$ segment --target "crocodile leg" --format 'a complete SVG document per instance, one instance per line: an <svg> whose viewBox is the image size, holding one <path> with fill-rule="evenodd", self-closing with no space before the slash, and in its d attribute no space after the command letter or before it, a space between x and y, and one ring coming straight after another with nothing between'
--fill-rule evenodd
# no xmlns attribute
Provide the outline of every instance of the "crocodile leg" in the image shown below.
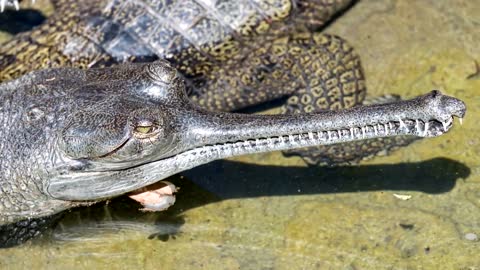
<svg viewBox="0 0 480 270"><path fill-rule="evenodd" d="M5 9L5 7L12 6L14 6L16 10L19 10L19 1L17 0L0 0L0 12L3 12Z"/></svg>
<svg viewBox="0 0 480 270"><path fill-rule="evenodd" d="M269 43L265 46L254 50L250 56L241 63L235 62L215 70L207 81L190 85L192 99L202 106L212 110L227 111L236 110L284 96L289 97L283 108L283 113L308 113L325 110L338 110L364 104L366 92L363 73L359 57L349 45L342 39L336 36L319 33L302 33L280 38ZM299 155L309 164L333 164L353 163L398 147L407 145L416 139L403 137L379 139L344 144L324 146L288 151L284 153L288 155ZM393 96L369 103L384 103L398 100Z"/></svg>
<svg viewBox="0 0 480 270"><path fill-rule="evenodd" d="M20 8L20 2L22 2L22 0L0 0L0 12L3 12L7 6L12 6L17 10L21 9ZM31 0L31 3L34 4L35 2L35 0Z"/></svg>
<svg viewBox="0 0 480 270"><path fill-rule="evenodd" d="M298 101L306 105L303 111L312 112L319 109L326 110L348 108L361 103L365 95L365 90L362 71L357 57L351 48L341 39L335 36L317 33L306 33L287 36L268 42L261 47L253 50L245 59L231 62L221 66L215 66L211 74L200 82L193 80L189 88L191 98L201 106L213 111L233 111L285 96L297 95L307 91L313 95L300 96L307 99ZM292 97L289 103L292 108L293 100L297 97Z"/></svg>

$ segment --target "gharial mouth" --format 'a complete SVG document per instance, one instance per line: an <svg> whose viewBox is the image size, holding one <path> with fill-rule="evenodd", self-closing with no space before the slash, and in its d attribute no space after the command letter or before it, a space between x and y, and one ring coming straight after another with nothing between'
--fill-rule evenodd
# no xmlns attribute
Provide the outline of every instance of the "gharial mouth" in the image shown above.
<svg viewBox="0 0 480 270"><path fill-rule="evenodd" d="M334 144L344 141L360 140L370 138L400 135L413 135L423 137L431 137L441 135L449 130L453 124L453 116L445 121L433 120L425 121L418 119L404 119L360 127L355 127L348 129L342 129L303 133L283 135L221 143L199 147L184 152L179 155L189 155L191 159L205 157L210 158L221 153L232 154L236 152L263 151L267 150L262 148L268 148L277 149L297 147L304 145ZM159 189L157 185L161 182L133 191L131 198L141 203L146 211L163 211L169 206L173 204L175 196L172 193L166 194L163 189L167 190L172 189L173 184L168 185ZM153 207L149 205L160 205L163 207ZM459 118L460 122L463 118Z"/></svg>
<svg viewBox="0 0 480 270"><path fill-rule="evenodd" d="M183 157L187 155L192 158L201 157L212 157L217 154L224 153L225 157L241 152L245 154L267 151L284 150L293 148L304 147L315 145L328 145L351 141L393 136L409 135L421 137L432 137L439 136L447 132L453 125L453 116L444 121L433 119L428 121L424 121L420 119L398 119L398 121L391 121L384 123L380 123L358 127L317 131L313 131L302 133L296 133L271 136L224 142L213 144L208 144L190 149L169 157L140 164L134 167L140 167L145 164L154 163L162 160L171 159L177 156ZM112 169L109 171L124 171L133 167L127 168ZM458 119L462 122L462 118Z"/></svg>
<svg viewBox="0 0 480 270"><path fill-rule="evenodd" d="M285 150L291 148L302 147L306 147L314 145L324 145L340 143L349 141L360 140L391 136L410 135L422 137L432 137L441 135L448 131L453 125L453 116L451 118L443 122L439 120L433 120L425 121L418 119L400 119L397 121L390 121L386 123L373 124L360 127L354 127L347 129L336 129L320 131L314 131L303 133L298 133L242 140L206 145L185 151L177 155L208 156L215 152L227 152L234 155L234 152L242 151L246 154L263 151Z"/></svg>

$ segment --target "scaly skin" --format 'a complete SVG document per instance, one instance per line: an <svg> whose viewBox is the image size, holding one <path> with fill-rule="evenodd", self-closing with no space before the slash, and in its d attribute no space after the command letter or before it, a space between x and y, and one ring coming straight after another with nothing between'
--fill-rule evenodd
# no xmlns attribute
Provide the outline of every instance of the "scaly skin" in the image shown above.
<svg viewBox="0 0 480 270"><path fill-rule="evenodd" d="M226 1L216 6L209 6L201 1L158 1L154 8L142 1L65 1L56 1L57 13L39 28L16 37L2 46L0 53L0 81L15 78L29 71L48 67L71 66L83 68L133 61L142 61L160 58L168 60L187 77L192 99L208 109L226 111L235 110L291 94L300 89L311 87L313 96L305 96L304 99L311 99L307 111L318 109L334 109L350 107L362 101L365 94L363 77L359 61L352 49L340 38L327 35L310 33L309 29L319 28L336 13L346 7L350 1L298 1L297 6L293 6L291 1L261 1L257 3L250 1Z"/></svg>
<svg viewBox="0 0 480 270"><path fill-rule="evenodd" d="M217 159L246 154L295 148L405 135L428 137L441 135L451 127L453 116L464 117L465 103L454 98L442 95L437 91L412 100L380 105L362 106L349 109L310 114L282 115L255 115L215 112L203 109L191 102L186 94L183 79L168 62L157 61L151 64L121 65L114 68L92 69L84 71L76 69L50 69L34 72L15 80L0 85L0 119L4 128L0 129L0 166L2 170L0 177L0 225L11 223L27 218L45 217L78 205L84 205L121 195L147 186L174 174Z"/></svg>
<svg viewBox="0 0 480 270"><path fill-rule="evenodd" d="M116 128L133 128L124 117L136 114L136 109L152 110L158 114L158 109L138 96L138 89L146 89L144 85L131 89L123 89L122 85L138 83L135 73L146 74L138 67L88 71L88 76L96 74L88 85L81 72L73 70L49 70L32 74L2 86L2 120L5 126L2 143L2 172L0 198L0 224L8 224L26 218L44 217L72 207L120 195L139 188L191 167L216 159L241 154L348 142L362 139L362 143L346 144L350 154L347 158L345 148L321 146L314 151L299 151L313 162L344 162L359 159L385 148L383 141L363 139L389 137L393 146L405 143L398 135L432 136L442 134L437 129L453 114L463 116L463 103L455 101L454 111L442 102L431 107L450 110L425 118L421 113L426 104L416 105L405 119L421 119L423 123L446 116L433 124L424 132L414 126L402 131L397 116L406 104L385 105L390 113L379 120L375 111L359 109L337 114L327 113L307 119L302 116L287 116L249 117L211 112L236 110L284 96L291 96L283 110L289 113L350 108L361 103L365 96L365 87L359 59L348 44L341 38L311 31L322 26L335 14L349 5L351 1L295 1L296 5L289 1L225 1L212 7L211 1L156 1L154 6L150 1L129 0L103 1L86 0L82 1L55 1L57 12L45 24L29 32L18 35L0 48L0 81L13 79L32 70L64 66L84 68L165 59L180 72L190 99L209 111L204 111L183 102L162 101L176 106L165 111L171 115L190 116L173 121L184 129L166 135L182 138L192 130L214 132L209 137L193 142L187 140L173 143L177 152L168 152L160 146L158 152L165 155L153 157L147 153L129 153L121 163L127 175L118 173L115 168L120 165L107 159L125 146L114 139L121 134ZM394 132L384 134L375 132L362 138L353 135L329 138L333 134L379 123L392 124ZM115 98L128 101L127 109L114 108ZM250 141L257 138L271 138L261 147ZM159 78L169 73L159 71L147 74ZM151 80L140 76L140 81L150 86ZM247 146L238 146L232 141L242 141ZM177 95L185 99L180 85ZM125 112L112 120L112 113ZM221 125L213 130L210 121ZM208 153L196 149L205 145ZM321 134L329 139L313 138ZM192 161L193 154L203 156ZM132 154L143 156L132 160ZM299 136L298 142L289 136ZM433 100L443 98L435 94ZM69 129L80 124L88 125ZM280 137L284 142L274 142ZM98 93L109 93L108 97ZM101 126L100 130L91 128Z"/></svg>
<svg viewBox="0 0 480 270"><path fill-rule="evenodd" d="M67 1L56 3L58 8L56 15L38 29L20 35L3 45L0 54L0 81L11 79L30 71L48 67L73 66L83 68L156 58L167 59L189 79L192 99L208 109L225 111L243 108L289 94L308 85L318 97L310 102L312 106L307 111L317 107L321 109L334 109L353 106L363 100L364 90L363 77L358 58L342 39L326 35L309 33L306 29L320 27L336 13L347 5L349 1L337 1L330 5L308 1L303 5L310 4L303 10L294 9L290 1L274 1L271 6L265 0L254 6L251 1L225 1L224 7L210 7L190 1L161 1L155 10L141 1ZM229 20L226 16L238 9L245 12ZM147 23L141 19L147 17L152 21ZM292 34L304 30L305 34ZM319 13L317 17L313 17L312 12ZM322 59L310 59L316 55ZM337 68L335 72L330 69Z"/></svg>
<svg viewBox="0 0 480 270"><path fill-rule="evenodd" d="M56 14L37 29L17 36L0 48L0 81L15 78L29 71L49 67L70 66L84 68L136 61L148 61L158 58L169 60L181 72L186 80L191 99L209 110L222 111L233 111L285 96L291 96L283 107L283 113L296 113L348 108L361 104L366 92L363 74L359 59L350 46L341 38L311 31L321 27L340 11L346 8L352 1L343 0L331 1L322 0L304 1L277 0L273 1L192 1L88 0L83 1L67 0L55 0ZM331 147L319 147L290 152L301 156L310 164L337 164L354 162L377 153L410 143L414 139L397 137L386 140L367 141Z"/></svg>

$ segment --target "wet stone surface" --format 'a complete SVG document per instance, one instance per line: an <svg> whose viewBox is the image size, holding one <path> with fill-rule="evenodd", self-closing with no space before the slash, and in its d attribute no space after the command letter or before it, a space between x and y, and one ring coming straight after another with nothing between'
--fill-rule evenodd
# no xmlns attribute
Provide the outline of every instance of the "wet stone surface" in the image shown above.
<svg viewBox="0 0 480 270"><path fill-rule="evenodd" d="M306 167L299 158L285 158L279 153L248 156L209 164L168 180L180 188L176 204L166 211L158 213L143 213L138 210L141 206L123 197L109 203L69 212L49 236L16 248L0 250L0 269L46 268L50 269L101 268L192 269L445 269L480 269L478 233L480 229L480 128L477 123L480 112L480 73L477 66L480 61L478 21L480 6L476 1L415 1L391 0L387 1L361 1L325 30L346 38L356 49L363 61L369 94L396 93L408 98L436 89L466 101L468 110L463 126L457 125L446 136L417 142L388 156L376 158L353 167L331 168ZM409 200L399 200L392 194L409 194Z"/></svg>

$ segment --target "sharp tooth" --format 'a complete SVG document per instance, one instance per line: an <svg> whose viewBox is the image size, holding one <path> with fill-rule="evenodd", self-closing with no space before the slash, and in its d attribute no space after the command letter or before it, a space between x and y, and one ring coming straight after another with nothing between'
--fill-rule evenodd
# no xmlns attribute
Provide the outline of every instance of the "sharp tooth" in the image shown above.
<svg viewBox="0 0 480 270"><path fill-rule="evenodd" d="M351 136L350 134L351 138L354 138L354 128L350 128L350 130Z"/></svg>
<svg viewBox="0 0 480 270"><path fill-rule="evenodd" d="M0 12L3 12L6 4L6 0L0 0Z"/></svg>
<svg viewBox="0 0 480 270"><path fill-rule="evenodd" d="M409 132L409 129L408 128L401 118L398 118L400 123L400 130L402 127L405 128L406 132Z"/></svg>
<svg viewBox="0 0 480 270"><path fill-rule="evenodd" d="M389 128L387 124L384 124L385 134L386 135L390 134L389 133Z"/></svg>
<svg viewBox="0 0 480 270"><path fill-rule="evenodd" d="M16 0L12 3L14 3L14 6L17 11L18 11L20 7L19 6L18 0L17 2Z"/></svg>
<svg viewBox="0 0 480 270"><path fill-rule="evenodd" d="M448 131L447 127L448 129L448 123L446 122L442 122L443 128L445 133L446 132Z"/></svg>
<svg viewBox="0 0 480 270"><path fill-rule="evenodd" d="M428 130L429 126L429 122L425 122L425 128L423 134L424 137L428 136L427 135Z"/></svg>
<svg viewBox="0 0 480 270"><path fill-rule="evenodd" d="M308 135L310 140L314 140L314 137L312 132L308 132Z"/></svg>
<svg viewBox="0 0 480 270"><path fill-rule="evenodd" d="M331 139L331 131L329 130L327 131L328 141L332 140Z"/></svg>
<svg viewBox="0 0 480 270"><path fill-rule="evenodd" d="M462 124L463 126L463 118L458 118L461 126Z"/></svg>
<svg viewBox="0 0 480 270"><path fill-rule="evenodd" d="M372 126L374 127L374 132L375 136L378 136L378 130L376 125Z"/></svg>
<svg viewBox="0 0 480 270"><path fill-rule="evenodd" d="M365 127L360 128L362 129L362 138L365 138Z"/></svg>

